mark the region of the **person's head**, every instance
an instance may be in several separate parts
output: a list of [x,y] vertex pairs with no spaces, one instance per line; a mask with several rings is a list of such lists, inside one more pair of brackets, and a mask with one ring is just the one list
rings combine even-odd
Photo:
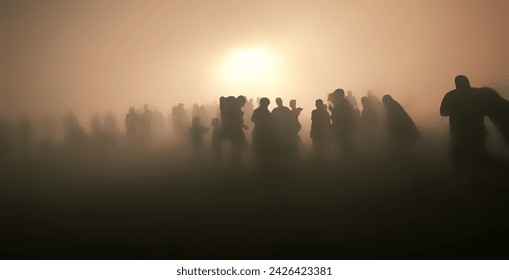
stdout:
[[259,104],[260,102],[260,107],[267,108],[269,106],[270,102],[270,100],[268,98],[264,97],[260,99]]
[[291,102],[289,103],[291,108],[296,108],[296,100],[294,99],[289,101]]
[[335,103],[341,98],[345,98],[344,97],[345,94],[343,89],[339,88],[338,88],[328,95],[328,101],[332,101],[330,102]]
[[279,107],[283,106],[283,102],[281,98],[277,97],[279,98],[276,98],[276,105]]
[[143,108],[145,109],[143,110],[149,110],[149,105],[148,104],[144,104]]
[[219,119],[217,118],[213,118],[211,123],[213,127],[215,127],[219,125]]
[[317,109],[322,109],[324,104],[322,99],[318,99],[315,101],[315,105]]
[[455,81],[456,89],[467,89],[471,87],[470,84],[470,83],[467,77],[463,75],[459,75],[455,77]]
[[184,104],[183,103],[179,103],[178,106],[178,107],[183,108],[184,106]]
[[382,102],[386,107],[395,101],[393,99],[390,95],[384,95],[382,98]]
[[236,98],[239,106],[242,107],[246,104],[246,97],[242,95],[240,95]]
[[196,103],[194,103],[193,106],[194,109],[198,109],[199,107],[200,106]]
[[194,117],[192,120],[192,125],[195,126],[199,126],[200,124],[200,117]]
[[352,96],[352,91],[350,90],[348,90],[347,93],[348,96]]
[[136,112],[135,111],[135,107],[131,106],[129,108],[129,112],[132,113]]

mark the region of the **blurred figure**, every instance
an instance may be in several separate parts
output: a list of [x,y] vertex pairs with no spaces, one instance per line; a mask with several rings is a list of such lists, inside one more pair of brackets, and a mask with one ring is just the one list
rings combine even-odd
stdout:
[[[275,152],[279,160],[287,161],[289,157],[295,153],[295,136],[294,138],[295,125],[293,115],[291,111],[288,107],[284,106],[281,98],[276,98],[276,103],[277,107],[272,110],[271,115],[274,127],[274,139],[276,146]],[[285,163],[281,163],[284,165]]]
[[140,121],[140,117],[139,116],[136,112],[134,107],[132,105],[129,109],[129,111],[126,115],[125,120],[126,132],[126,136],[132,143],[137,142],[138,132],[139,134],[138,129]]
[[403,147],[408,146],[414,143],[420,138],[420,134],[416,126],[410,116],[406,112],[400,104],[396,101],[389,95],[385,95],[382,99],[383,104],[386,108],[387,120],[387,129],[390,145],[395,148],[399,149]]
[[313,150],[317,158],[322,158],[327,153],[327,149],[328,139],[330,131],[330,117],[324,104],[322,99],[317,99],[315,102],[316,109],[312,111],[311,116],[311,127],[310,136],[312,140],[313,146]]
[[222,147],[222,141],[223,139],[221,129],[220,122],[218,118],[213,118],[211,122],[212,127],[213,131],[212,132],[212,138],[211,140],[214,159],[218,160],[221,159]]
[[242,110],[246,102],[246,98],[243,96],[239,96],[236,98],[232,96],[220,98],[220,106],[223,138],[231,142],[233,150],[233,158],[232,163],[235,168],[241,167],[242,158],[242,154],[247,145],[244,129],[249,128],[244,124],[243,117],[244,114]]
[[294,147],[293,148],[295,153],[297,152],[298,148],[298,147],[302,142],[299,133],[302,127],[299,121],[299,116],[303,109],[300,107],[296,108],[296,100],[290,100],[290,107],[292,115],[292,120],[293,126],[292,124],[293,143]]
[[354,110],[358,110],[357,101],[351,90],[348,90],[347,92],[347,96],[345,97],[346,99],[350,104]]
[[174,106],[172,109],[172,114],[171,112],[173,126],[176,133],[178,137],[183,137],[187,132],[187,128],[189,127],[187,115],[185,108],[183,103],[179,103],[178,106]]
[[87,136],[83,128],[79,124],[78,118],[76,116],[73,112],[70,112],[63,117],[63,123],[66,143],[71,146],[83,145],[87,138]]
[[204,153],[204,143],[203,139],[205,134],[209,131],[209,128],[205,127],[201,125],[200,117],[194,117],[192,120],[192,126],[190,130],[190,135],[193,146],[195,150],[196,155],[198,158],[202,158]]
[[476,165],[485,153],[485,140],[487,132],[484,121],[485,112],[483,107],[482,97],[479,90],[471,87],[470,82],[466,76],[458,75],[455,79],[456,89],[452,90],[445,94],[441,104],[440,111],[441,116],[447,116],[449,117],[452,158],[456,171],[468,171]]
[[329,94],[328,99],[332,104],[328,107],[331,112],[332,127],[334,136],[337,140],[343,153],[347,154],[351,154],[354,152],[353,141],[355,127],[353,109],[349,102],[345,99],[344,90],[339,88],[334,91],[333,93]]
[[251,120],[254,124],[253,135],[253,154],[256,162],[259,168],[265,169],[270,168],[271,162],[271,158],[273,151],[273,128],[272,117],[271,113],[268,108],[270,101],[269,99],[264,97],[260,99],[260,104],[258,108],[254,110]]
[[144,104],[143,109],[144,110],[141,116],[141,139],[144,143],[145,144],[149,143],[151,138],[152,118],[152,114],[149,108],[149,104]]

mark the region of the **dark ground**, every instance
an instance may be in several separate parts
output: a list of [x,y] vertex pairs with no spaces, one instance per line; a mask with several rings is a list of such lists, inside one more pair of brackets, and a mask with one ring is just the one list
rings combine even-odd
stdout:
[[422,151],[411,151],[399,156],[370,155],[358,156],[351,161],[341,160],[318,164],[312,160],[304,160],[288,169],[263,174],[249,167],[234,171],[214,163],[179,161],[174,151],[162,150],[149,153],[133,152],[119,160],[118,155],[82,151],[74,154],[55,152],[3,160],[0,171],[0,258],[5,259],[509,259],[509,232],[507,190],[509,174],[507,165],[486,166],[465,178],[451,176],[446,156]]

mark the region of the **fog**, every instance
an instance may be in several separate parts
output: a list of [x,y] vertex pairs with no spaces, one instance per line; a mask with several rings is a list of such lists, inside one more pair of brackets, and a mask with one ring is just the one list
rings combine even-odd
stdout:
[[[509,2],[504,0],[396,1],[337,0],[333,1],[197,1],[1,0],[0,5],[0,214],[0,258],[15,259],[199,259],[216,258],[301,259],[506,258],[509,251],[507,214],[509,150],[509,103],[488,89],[477,89],[489,85],[509,100]],[[464,91],[479,97],[454,104],[476,109],[459,115],[466,133],[449,146],[449,119],[438,114],[443,96],[455,87],[454,79],[457,74],[467,75],[473,88]],[[218,117],[220,96],[241,96],[255,99],[268,96],[271,105],[258,113],[255,134],[250,111],[240,98],[222,99],[221,124],[211,128],[211,118]],[[374,98],[364,102],[370,110],[358,111],[336,89],[352,90],[361,110],[361,99],[370,89],[377,96],[392,95],[382,103]],[[310,138],[311,114],[318,97],[331,106],[317,113],[313,142]],[[293,98],[303,110],[297,123],[298,109],[274,111],[276,97],[282,97],[286,107]],[[204,123],[191,125],[194,104],[204,105],[208,112],[196,111]],[[484,150],[484,117],[489,131]],[[487,119],[494,119],[506,142]],[[186,113],[174,107],[185,103]]]
[[[359,99],[369,88],[380,96],[389,93],[416,117],[438,119],[438,105],[445,92],[453,88],[453,77],[458,74],[468,75],[475,86],[489,84],[502,78],[509,72],[509,35],[505,30],[509,23],[509,3],[505,1],[392,1],[264,1],[246,2],[220,1],[2,1],[0,8],[1,107],[3,112],[35,114],[60,113],[73,110],[82,118],[88,118],[95,112],[111,110],[123,115],[129,106],[149,103],[167,113],[176,103],[211,103],[223,95],[267,96],[272,99],[279,96],[287,100],[295,97],[304,109],[303,120],[308,117],[316,98],[323,98],[336,88],[351,89]],[[262,49],[271,55],[272,63],[266,74],[253,78],[225,77],[223,69],[232,54],[243,49]]]

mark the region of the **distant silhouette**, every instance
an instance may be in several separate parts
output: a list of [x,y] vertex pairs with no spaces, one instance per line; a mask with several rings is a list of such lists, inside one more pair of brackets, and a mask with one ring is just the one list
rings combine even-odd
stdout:
[[172,116],[172,121],[175,132],[176,133],[178,137],[182,137],[187,134],[187,131],[189,126],[187,114],[183,103],[179,103],[178,106],[174,106],[172,109],[171,118]]
[[296,152],[298,148],[298,147],[302,142],[301,137],[300,139],[299,133],[302,127],[300,122],[299,121],[299,116],[303,109],[300,107],[296,107],[296,100],[290,100],[290,107],[292,115],[292,131],[293,145],[294,145],[292,149]]
[[129,109],[129,111],[126,115],[125,120],[126,132],[126,136],[131,143],[136,142],[138,137],[139,130],[140,124],[140,118],[138,114],[136,113],[135,108],[131,106]]
[[484,121],[485,109],[483,105],[481,93],[479,90],[471,87],[470,82],[466,76],[460,75],[455,78],[456,89],[446,93],[442,101],[440,109],[440,115],[449,117],[451,145],[451,152],[454,165],[458,172],[467,171],[476,165],[485,152],[485,140],[487,132]]
[[233,150],[233,157],[232,162],[234,167],[240,167],[242,159],[242,154],[247,145],[244,129],[248,129],[244,124],[242,107],[246,104],[246,99],[243,95],[236,98],[232,96],[220,98],[220,104],[222,128],[224,139],[231,142]]
[[311,126],[310,137],[312,138],[313,148],[315,155],[319,158],[323,157],[327,152],[327,147],[329,139],[330,131],[330,117],[327,111],[327,109],[324,105],[323,100],[319,99],[315,102],[316,109],[312,111],[311,118]]
[[279,160],[286,161],[291,156],[295,154],[296,150],[296,143],[295,132],[296,130],[294,116],[289,108],[283,105],[283,102],[281,98],[276,98],[276,103],[277,107],[274,108],[271,113],[271,116],[274,128],[274,138],[276,147],[274,152],[276,156]]
[[253,137],[253,151],[255,160],[258,166],[263,169],[271,168],[271,158],[273,151],[274,146],[273,139],[273,128],[272,117],[268,107],[270,103],[269,99],[264,97],[260,99],[260,104],[258,108],[254,110],[251,120],[254,124]]
[[213,129],[212,134],[212,138],[211,140],[214,159],[219,160],[217,159],[221,159],[222,154],[222,143],[223,137],[221,129],[220,120],[217,118],[213,118],[211,122],[212,127]]
[[347,92],[347,96],[345,97],[346,99],[350,104],[354,110],[358,110],[357,101],[351,90],[348,90]]
[[389,143],[395,148],[399,149],[404,146],[412,144],[420,138],[420,134],[416,126],[411,118],[399,103],[393,99],[390,95],[384,95],[382,99],[383,104],[386,109],[387,120],[386,121],[388,137],[389,137]]
[[79,124],[78,117],[72,112],[70,112],[63,117],[63,122],[65,135],[65,139],[68,145],[74,147],[84,144],[87,139],[87,136],[83,128]]
[[200,121],[200,117],[194,117],[192,120],[192,126],[190,129],[190,135],[193,146],[195,150],[195,152],[198,157],[202,157],[204,153],[204,143],[203,139],[205,134],[209,131],[209,128],[202,126]]
[[150,141],[152,130],[152,114],[147,103],[143,107],[144,110],[141,116],[141,140],[146,144]]
[[353,153],[353,140],[355,128],[353,108],[350,104],[345,98],[344,94],[344,90],[339,88],[332,93],[328,95],[328,100],[333,104],[329,106],[329,110],[331,110],[331,114],[332,126],[334,135],[338,142],[343,153],[349,154]]

